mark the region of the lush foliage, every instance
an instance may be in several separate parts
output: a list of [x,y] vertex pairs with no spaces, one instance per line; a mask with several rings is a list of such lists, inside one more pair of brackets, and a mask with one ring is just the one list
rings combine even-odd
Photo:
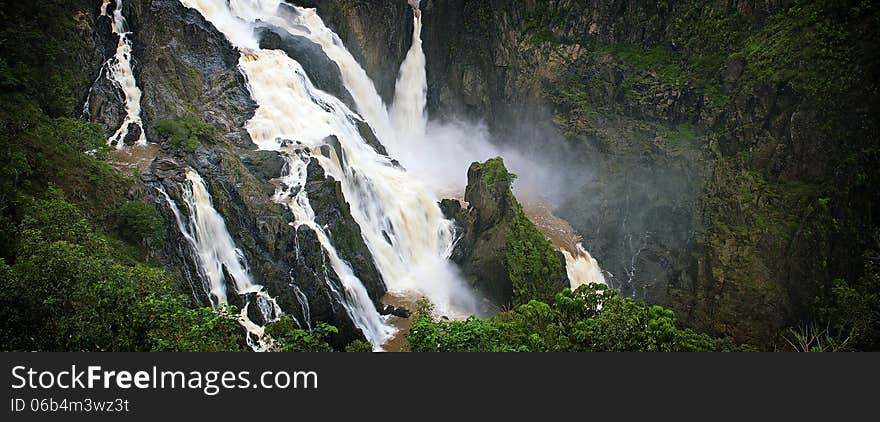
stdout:
[[750,348],[735,345],[728,340],[715,338],[678,327],[674,314],[670,310],[637,302],[620,296],[617,290],[595,284],[582,286],[575,290],[565,289],[557,295],[553,304],[533,300],[511,311],[499,314],[489,319],[470,318],[464,321],[433,321],[430,308],[420,307],[415,316],[417,320],[407,337],[412,351],[421,352],[435,351],[450,352],[552,352],[575,351],[742,351]]
[[789,7],[771,17],[767,25],[759,31],[749,36],[740,54],[747,60],[751,76],[761,82],[790,82],[798,92],[812,100],[830,106],[853,107],[840,96],[855,91],[864,98],[876,97],[879,92],[875,73],[880,65],[880,58],[874,44],[880,29],[880,14],[876,2],[861,0],[838,1],[828,0],[817,1],[805,0],[795,0]]
[[481,172],[480,179],[492,192],[505,191],[510,189],[514,180],[516,179],[516,175],[507,170],[501,157],[490,158],[485,163],[472,163],[471,168]]
[[154,208],[128,195],[136,181],[119,173],[106,161],[109,150],[101,127],[72,117],[78,114],[79,90],[94,79],[90,66],[84,66],[94,49],[88,14],[75,11],[94,11],[94,2],[83,0],[48,0],[37,7],[21,2],[4,2],[0,8],[0,17],[13,24],[0,28],[0,173],[0,346],[3,350],[114,351],[198,351],[243,350],[243,334],[231,311],[193,307],[177,280],[163,270],[143,264],[140,248],[157,246],[161,241],[161,222]]
[[155,208],[141,201],[128,201],[115,211],[114,216],[116,223],[116,230],[120,238],[134,244],[142,245],[146,247],[158,246],[164,239],[164,221],[161,216]]
[[372,352],[373,350],[372,345],[368,342],[363,340],[355,340],[345,347],[345,352]]
[[522,209],[518,206],[507,237],[506,254],[506,263],[513,289],[513,304],[522,304],[534,299],[551,302],[556,293],[562,285],[564,276],[564,269],[561,259],[550,242],[528,219]]
[[127,265],[120,262],[107,237],[93,231],[76,206],[66,201],[60,191],[51,188],[46,199],[33,200],[17,229],[21,239],[13,265],[0,264],[0,344],[7,350],[97,351],[202,350],[240,350],[242,337],[237,322],[225,313],[216,314],[209,309],[190,309],[187,297],[178,294],[175,281],[163,270],[142,265]]
[[265,328],[265,334],[272,338],[275,342],[275,350],[283,352],[332,352],[333,348],[328,342],[333,335],[338,334],[338,329],[331,325],[319,321],[311,330],[302,329],[296,321],[289,316],[285,315],[278,320],[270,323]]
[[160,135],[165,138],[172,147],[180,151],[189,152],[193,152],[197,149],[201,142],[211,142],[214,131],[212,127],[203,121],[195,118],[187,117],[182,117],[172,120],[166,120],[160,121],[155,124],[155,128]]
[[866,264],[862,277],[853,284],[841,279],[834,280],[827,287],[825,292],[816,298],[815,320],[790,329],[785,338],[792,348],[799,351],[812,351],[816,352],[833,351],[880,350],[880,265],[871,258]]

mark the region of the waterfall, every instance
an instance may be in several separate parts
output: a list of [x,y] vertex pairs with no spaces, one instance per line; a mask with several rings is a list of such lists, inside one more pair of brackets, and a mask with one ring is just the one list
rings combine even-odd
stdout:
[[[302,171],[301,156],[305,153],[317,160],[327,175],[341,182],[343,194],[351,206],[352,216],[361,228],[362,236],[389,291],[427,296],[441,312],[452,315],[468,315],[476,312],[476,302],[449,259],[454,239],[453,224],[442,216],[437,199],[420,181],[395,164],[390,158],[379,154],[364,140],[356,126],[361,117],[336,98],[315,88],[299,63],[281,51],[259,49],[254,31],[258,25],[268,23],[315,41],[342,70],[343,82],[355,100],[358,110],[375,129],[383,143],[393,137],[388,112],[366,74],[337,37],[323,23],[313,9],[303,9],[272,0],[230,0],[227,6],[204,0],[181,0],[183,4],[196,9],[219,29],[241,52],[239,67],[247,79],[251,96],[258,105],[255,115],[247,122],[246,128],[259,149],[282,151],[301,159],[291,159],[288,177],[303,177],[296,172]],[[391,328],[376,326],[381,319],[366,294],[363,286],[344,261],[339,260],[329,238],[313,221],[302,195],[288,204],[297,216],[295,224],[306,224],[315,229],[335,271],[344,279],[346,292],[339,292],[346,308],[374,346],[379,346]],[[334,148],[327,157],[318,152],[332,135],[338,140],[338,153]],[[253,25],[250,33],[242,29],[242,25]]]
[[[393,331],[380,316],[359,279],[346,262],[339,258],[328,232],[315,222],[305,189],[294,192],[288,187],[304,186],[308,160],[316,159],[326,175],[341,183],[343,194],[389,292],[427,297],[440,313],[456,317],[477,313],[477,301],[449,259],[455,239],[453,223],[443,217],[438,205],[436,180],[425,173],[410,173],[389,157],[377,153],[363,138],[356,123],[365,119],[392,154],[401,153],[414,163],[448,160],[458,165],[472,157],[497,153],[498,149],[482,141],[467,146],[460,142],[472,134],[455,127],[441,127],[436,133],[451,135],[457,142],[441,143],[429,127],[425,110],[427,87],[421,39],[422,21],[414,0],[413,43],[401,67],[392,108],[386,107],[369,77],[335,33],[326,27],[315,10],[293,6],[278,0],[230,0],[226,2],[203,0],[180,0],[183,5],[197,10],[226,36],[240,51],[239,67],[247,80],[249,91],[258,108],[245,127],[259,149],[279,151],[287,156],[287,171],[282,180],[289,191],[276,191],[275,200],[288,206],[295,216],[294,226],[307,226],[316,232],[331,267],[341,279],[341,289],[327,281],[334,295],[376,349]],[[339,99],[316,88],[300,64],[282,51],[259,49],[258,28],[269,25],[315,42],[340,69],[343,84],[354,99],[356,110],[352,110]],[[567,252],[571,256],[570,277],[575,280],[596,279],[597,264],[583,249]],[[527,157],[518,157],[517,162],[527,163]],[[468,160],[459,174],[465,175]]]
[[575,247],[575,251],[571,252],[565,249],[560,249],[564,256],[566,263],[566,270],[570,282],[570,286],[573,290],[582,285],[591,283],[606,284],[604,276],[597,262],[586,250],[581,243],[577,243]]
[[[294,227],[307,226],[315,232],[334,271],[340,279],[343,288],[342,292],[324,275],[325,283],[330,289],[335,298],[344,308],[355,324],[364,334],[376,350],[389,339],[394,332],[393,328],[385,324],[383,319],[376,310],[365,288],[347,263],[340,258],[323,227],[315,222],[315,215],[312,209],[304,187],[307,181],[307,164],[311,157],[308,151],[298,150],[293,153],[299,155],[295,158],[286,155],[285,173],[274,197],[277,202],[286,204],[295,216]],[[295,292],[298,300],[303,300],[301,291],[297,288]],[[308,309],[307,300],[303,307],[304,314]]]
[[136,82],[131,64],[132,48],[127,22],[122,13],[123,0],[115,0],[115,7],[110,17],[109,9],[111,0],[103,0],[100,11],[102,16],[108,16],[111,20],[111,31],[119,37],[117,49],[115,55],[109,59],[102,67],[102,72],[106,69],[105,76],[117,86],[123,94],[126,114],[120,126],[108,139],[108,144],[118,149],[123,149],[125,139],[129,133],[129,129],[132,124],[139,128],[138,140],[134,143],[144,146],[147,142],[141,118],[141,99],[142,93]]
[[186,5],[213,16],[208,19],[217,25],[214,17],[227,29],[221,29],[233,44],[241,48],[257,48],[258,42],[253,36],[253,26],[249,34],[240,28],[242,24],[264,22],[285,30],[290,34],[304,37],[319,45],[327,56],[339,67],[344,84],[356,103],[358,113],[365,119],[383,140],[389,139],[394,133],[386,107],[370,78],[354,57],[345,47],[341,39],[333,31],[326,27],[314,9],[300,8],[278,0],[229,0],[229,9],[220,11],[208,0],[180,0]]
[[263,327],[248,318],[248,306],[257,306],[263,320],[269,322],[277,319],[282,312],[274,299],[270,297],[263,287],[253,281],[244,255],[236,246],[228,231],[222,217],[213,206],[211,198],[203,179],[192,168],[186,171],[186,182],[180,184],[183,200],[188,212],[185,218],[174,201],[160,185],[159,190],[174,214],[179,231],[190,246],[204,291],[209,297],[214,308],[228,303],[227,285],[232,285],[236,291],[231,293],[245,296],[246,304],[240,312],[239,320],[249,333],[247,340],[250,346],[256,350],[263,350],[268,346],[261,341]]
[[[398,79],[395,86],[395,94],[391,112],[391,117],[394,127],[397,131],[397,139],[403,142],[424,138],[427,125],[427,115],[425,111],[427,95],[426,59],[422,47],[421,34],[422,24],[419,12],[414,14],[414,27],[412,44],[400,68]],[[416,2],[413,10],[418,10],[418,2]]]

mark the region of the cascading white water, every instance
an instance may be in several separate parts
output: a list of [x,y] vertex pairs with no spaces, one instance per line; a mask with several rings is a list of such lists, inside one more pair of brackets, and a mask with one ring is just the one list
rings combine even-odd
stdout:
[[586,250],[581,243],[577,243],[574,253],[564,249],[560,249],[565,258],[567,274],[570,282],[570,286],[573,290],[582,285],[591,283],[606,284],[604,276],[597,262]]
[[[448,258],[454,242],[453,224],[444,218],[437,204],[437,194],[444,177],[437,184],[429,177],[419,179],[430,172],[420,172],[415,176],[397,166],[387,157],[380,155],[364,141],[355,124],[362,117],[374,128],[379,139],[394,154],[401,152],[413,163],[434,162],[433,150],[441,151],[441,158],[463,162],[476,154],[499,155],[496,148],[478,142],[473,147],[460,144],[464,134],[459,128],[442,127],[432,136],[425,111],[426,97],[425,57],[421,45],[421,15],[414,8],[413,44],[401,68],[392,109],[390,114],[365,71],[345,48],[339,37],[327,28],[314,10],[292,6],[277,0],[230,0],[226,3],[206,0],[179,0],[186,6],[196,9],[242,51],[239,66],[246,78],[251,95],[259,107],[245,127],[260,149],[284,151],[290,156],[286,186],[301,186],[305,179],[305,157],[316,158],[327,175],[341,182],[345,198],[390,292],[427,296],[442,313],[463,316],[477,311],[475,300]],[[327,233],[315,222],[305,193],[301,191],[290,197],[279,192],[275,200],[287,203],[296,216],[295,225],[306,225],[315,230],[333,268],[343,281],[344,292],[334,291],[358,327],[363,330],[375,348],[391,333],[370,302],[363,286],[345,262],[338,257]],[[344,84],[354,100],[360,117],[338,99],[315,88],[299,64],[281,51],[259,49],[256,28],[267,23],[313,41],[339,66]],[[579,278],[587,267],[576,262],[585,255],[574,250],[571,273]],[[431,143],[450,134],[459,139],[451,146]],[[334,135],[339,142],[323,156],[319,151]],[[426,188],[426,183],[432,182],[433,193]]]
[[[287,155],[285,174],[274,198],[278,202],[287,204],[295,217],[294,227],[306,226],[315,232],[324,250],[332,268],[340,280],[343,290],[341,291],[328,279],[328,275],[324,274],[325,283],[330,289],[337,301],[343,305],[357,327],[361,329],[374,348],[378,351],[381,345],[394,334],[395,330],[386,324],[383,319],[377,312],[365,288],[347,263],[339,257],[324,228],[315,222],[315,216],[304,188],[307,180],[307,163],[310,158],[309,152],[300,150],[295,159]],[[304,313],[309,309],[305,306]],[[291,191],[298,188],[297,192]],[[302,300],[298,295],[298,300]]]
[[[132,46],[126,20],[122,14],[123,0],[103,0],[101,8],[101,15],[110,17],[111,21],[111,31],[118,36],[119,40],[115,55],[109,59],[102,68],[107,70],[105,76],[112,81],[121,91],[124,97],[126,114],[121,125],[108,140],[108,144],[118,149],[122,149],[131,124],[136,125],[140,130],[139,137],[135,143],[144,146],[147,142],[141,118],[141,99],[142,93],[136,82],[131,64]],[[111,1],[115,1],[115,8],[111,17],[108,9]]]
[[[292,35],[302,36],[319,45],[328,57],[336,63],[340,70],[343,82],[355,101],[359,114],[370,123],[380,139],[389,138],[394,133],[385,104],[378,94],[372,81],[357,61],[345,47],[341,39],[333,31],[326,27],[314,9],[295,7],[278,0],[229,0],[230,11],[212,11],[213,5],[203,8],[203,4],[211,2],[200,0],[180,0],[186,5],[219,17],[220,22],[230,29],[239,29],[243,22],[265,22],[285,30]],[[248,35],[243,31],[220,30],[229,37],[234,37],[233,43],[242,48],[256,48],[258,44],[252,35]],[[228,21],[226,16],[233,16],[241,18],[234,23]]]
[[[394,102],[391,109],[391,119],[396,132],[397,141],[404,142],[425,138],[427,123],[427,116],[426,112],[427,94],[426,58],[422,48],[421,33],[422,25],[420,14],[415,14],[412,45],[401,66],[395,89]],[[414,10],[418,10],[418,1],[413,6]]]
[[[183,4],[198,10],[242,50],[240,68],[247,78],[251,96],[259,106],[246,127],[255,143],[262,149],[291,151],[288,140],[298,142],[315,157],[328,175],[341,182],[344,195],[389,291],[428,296],[441,312],[456,315],[466,315],[476,312],[476,302],[448,260],[454,238],[452,223],[443,218],[435,197],[415,178],[378,153],[364,141],[355,124],[359,117],[338,99],[315,88],[299,64],[281,51],[256,49],[255,34],[241,30],[243,22],[254,24],[270,23],[297,35],[305,36],[319,44],[343,71],[343,80],[361,112],[374,127],[381,127],[389,121],[387,112],[366,73],[344,48],[336,35],[326,28],[313,9],[294,8],[271,0],[231,0],[227,8],[205,1],[181,0]],[[371,342],[377,347],[384,332],[369,325],[378,318],[376,311],[365,299],[358,304],[359,293],[348,296],[348,310],[362,314],[352,318],[365,333],[373,332]],[[338,139],[339,152],[324,157],[316,152],[332,134]],[[325,249],[332,258],[334,249],[328,237],[319,235]],[[376,131],[383,143],[394,131]],[[341,277],[348,271],[342,266],[333,265]],[[302,224],[311,220],[301,214],[295,223]],[[364,288],[356,278],[350,281],[360,289]]]
[[235,289],[234,294],[243,295],[253,294],[255,304],[249,301],[240,312],[239,321],[252,336],[248,336],[249,345],[256,350],[263,350],[268,346],[260,340],[263,333],[263,328],[248,318],[248,306],[255,305],[265,321],[272,321],[281,315],[281,309],[260,284],[254,283],[244,255],[236,246],[227,229],[222,217],[213,206],[211,198],[203,180],[196,171],[188,169],[186,173],[187,183],[181,183],[182,198],[187,208],[188,217],[184,218],[177,205],[160,185],[159,191],[163,195],[174,215],[180,232],[189,244],[194,255],[204,291],[208,294],[214,307],[228,303],[226,274],[232,278],[231,283]]

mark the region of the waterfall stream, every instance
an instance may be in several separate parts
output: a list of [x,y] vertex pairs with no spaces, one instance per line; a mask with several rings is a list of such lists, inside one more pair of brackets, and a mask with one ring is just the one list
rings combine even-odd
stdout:
[[[240,50],[239,68],[246,77],[251,96],[259,107],[245,126],[253,141],[261,149],[285,153],[287,164],[282,186],[276,193],[275,200],[288,206],[295,216],[294,226],[306,226],[315,231],[331,266],[341,280],[342,291],[327,280],[327,286],[377,350],[395,332],[378,313],[363,285],[346,262],[339,257],[325,229],[317,224],[304,189],[291,193],[290,186],[304,186],[308,161],[315,158],[327,176],[341,182],[343,194],[389,292],[427,297],[441,314],[462,317],[477,313],[477,300],[449,259],[455,239],[453,223],[443,217],[438,204],[438,190],[419,174],[410,173],[368,144],[358,129],[357,123],[364,119],[374,129],[379,140],[393,153],[430,144],[428,121],[425,110],[427,87],[424,52],[421,43],[421,17],[415,1],[413,43],[401,67],[395,91],[395,101],[390,110],[384,104],[373,83],[336,34],[325,26],[315,10],[293,6],[278,0],[231,0],[224,2],[205,0],[180,0],[183,5],[198,11]],[[337,98],[316,88],[300,64],[281,50],[259,49],[258,28],[268,24],[316,43],[339,68],[344,85],[353,98],[357,110],[352,110]],[[569,275],[587,274],[587,266],[574,266]],[[577,250],[569,253],[572,263],[584,257]]]
[[204,291],[209,297],[214,308],[228,303],[227,285],[233,286],[235,291],[230,293],[245,296],[245,305],[240,313],[239,321],[249,333],[247,339],[250,346],[256,350],[263,350],[268,346],[262,342],[263,327],[248,317],[248,306],[257,306],[263,321],[273,321],[281,315],[281,310],[273,298],[271,298],[262,286],[254,283],[244,255],[236,246],[227,229],[222,217],[213,206],[211,198],[204,181],[197,172],[189,168],[186,173],[186,182],[180,183],[182,198],[187,209],[187,218],[183,215],[175,202],[160,185],[159,191],[166,200],[175,217],[180,232],[189,245],[195,262]]
[[[341,182],[343,194],[351,206],[352,216],[361,228],[363,238],[389,291],[417,293],[428,297],[443,314],[466,316],[476,312],[476,301],[448,258],[454,241],[453,224],[442,216],[437,198],[417,179],[395,164],[389,157],[379,154],[364,139],[355,124],[362,118],[332,95],[316,89],[299,63],[281,51],[259,49],[255,31],[258,24],[269,23],[315,41],[342,70],[343,82],[355,100],[359,111],[375,129],[382,143],[394,136],[388,112],[368,77],[335,35],[325,26],[313,9],[305,9],[270,0],[231,0],[227,6],[208,1],[181,0],[183,4],[199,11],[241,50],[240,68],[247,78],[251,96],[259,106],[246,128],[259,149],[282,151],[291,156],[289,177],[303,177],[299,156],[305,153],[317,159],[327,175]],[[328,236],[314,223],[303,198],[287,202],[297,217],[295,224],[308,224],[316,231],[335,271],[343,280],[347,292],[338,292],[358,328],[362,329],[374,346],[380,346],[392,331],[384,322],[369,299],[363,286],[345,262],[338,258]],[[339,149],[328,156],[320,155],[320,147],[326,145],[330,136],[337,137]]]
[[[129,29],[125,18],[122,13],[123,0],[104,0],[100,9],[101,15],[109,17],[111,21],[111,31],[119,37],[116,53],[103,65],[100,77],[105,77],[109,79],[118,87],[122,94],[125,106],[125,116],[120,126],[108,139],[108,144],[118,149],[123,149],[125,139],[129,134],[131,125],[135,125],[139,130],[139,134],[135,144],[144,146],[147,142],[141,118],[141,99],[142,93],[136,82],[131,63],[132,53],[132,46]],[[111,15],[109,11],[111,1],[116,5]],[[89,107],[87,102],[85,108]]]

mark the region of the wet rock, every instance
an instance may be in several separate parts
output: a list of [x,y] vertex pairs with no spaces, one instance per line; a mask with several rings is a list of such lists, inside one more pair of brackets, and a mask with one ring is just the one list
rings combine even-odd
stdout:
[[384,282],[374,263],[372,255],[363,240],[360,228],[351,216],[350,207],[343,196],[341,184],[325,174],[316,159],[311,159],[307,168],[307,182],[305,188],[315,214],[315,221],[325,228],[341,258],[348,262],[354,272],[365,286],[374,303],[378,304],[386,289]]
[[381,315],[390,315],[395,316],[401,318],[409,318],[410,314],[409,310],[403,307],[396,307],[392,305],[387,305],[379,311]]
[[249,293],[244,296],[244,301],[247,307],[247,315],[248,319],[258,325],[263,326],[268,322],[262,314],[258,301],[258,297],[256,293]]
[[253,114],[256,107],[248,92],[245,79],[238,68],[239,53],[215,27],[204,19],[198,11],[184,6],[177,0],[132,0],[123,3],[124,12],[134,39],[133,57],[135,76],[143,92],[142,102],[142,114],[148,139],[160,139],[153,127],[154,122],[186,116],[197,117],[214,127],[220,136],[243,148],[253,149],[253,144],[244,126]]
[[120,89],[110,79],[106,77],[106,68],[89,91],[87,108],[85,110],[85,116],[91,121],[99,124],[104,130],[106,136],[108,137],[117,131],[125,118],[126,114],[124,95]]
[[290,34],[283,30],[264,23],[260,35],[260,47],[264,49],[271,49],[284,51],[287,55],[297,61],[302,66],[312,83],[319,89],[329,93],[338,98],[352,110],[356,110],[356,106],[352,97],[345,87],[342,78],[338,65],[327,56],[319,45],[304,37]]
[[442,199],[439,204],[441,211],[445,218],[454,220],[461,219],[462,205],[458,200],[454,199]]
[[127,132],[125,137],[123,139],[123,143],[126,145],[134,145],[139,139],[141,135],[141,129],[138,125],[134,123],[130,123],[127,128]]
[[256,151],[248,151],[240,156],[242,162],[251,174],[260,179],[265,180],[269,180],[281,177],[283,168],[286,163],[280,153],[273,151],[268,151],[258,150]]
[[309,317],[311,321],[323,321],[338,328],[340,333],[330,342],[339,350],[355,339],[364,339],[363,333],[356,327],[343,306],[333,292],[333,288],[339,292],[345,291],[338,277],[329,262],[315,232],[307,226],[301,226],[295,230],[295,236],[289,240],[286,261],[291,263],[289,277],[285,279],[287,285],[283,288],[275,288],[279,293],[277,299],[282,308],[297,316],[299,321],[304,321],[302,307],[292,286],[294,283],[308,298]]
[[356,121],[357,128],[362,138],[380,154],[383,155],[387,155],[387,152],[385,148],[380,142],[376,136],[373,130],[369,125],[370,124],[360,120]]

